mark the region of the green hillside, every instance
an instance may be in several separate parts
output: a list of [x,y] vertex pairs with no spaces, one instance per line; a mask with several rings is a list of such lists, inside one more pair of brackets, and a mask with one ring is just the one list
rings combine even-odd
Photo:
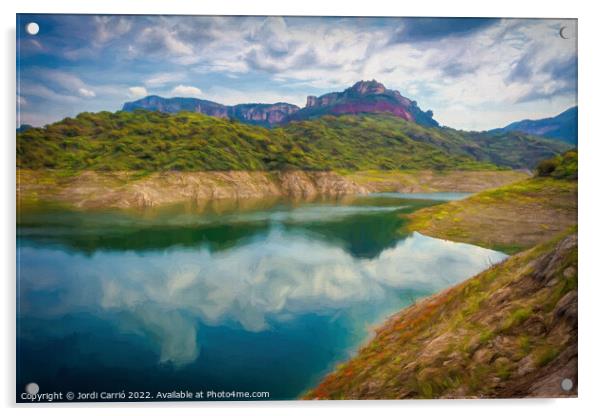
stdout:
[[511,168],[534,167],[539,160],[549,158],[566,149],[564,144],[513,133],[495,137],[484,134],[468,133],[446,128],[427,128],[392,116],[382,115],[348,116],[326,116],[319,119],[292,123],[282,128],[268,129],[195,113],[164,114],[158,112],[136,111],[132,112],[116,112],[84,113],[41,128],[33,128],[17,134],[17,167],[32,169],[96,170],[193,171],[220,170],[271,170],[294,169],[319,170],[412,169],[449,169],[482,170],[500,167]]

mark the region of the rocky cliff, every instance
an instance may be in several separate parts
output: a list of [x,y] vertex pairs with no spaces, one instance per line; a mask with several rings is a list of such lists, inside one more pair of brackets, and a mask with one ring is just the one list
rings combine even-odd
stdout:
[[171,98],[165,98],[153,95],[145,97],[136,101],[124,103],[122,111],[133,111],[137,109],[143,109],[168,113],[177,113],[181,111],[195,112],[221,118],[227,118],[234,119],[249,124],[261,125],[267,127],[284,122],[290,115],[298,111],[300,108],[292,104],[285,103],[265,104],[241,104],[229,106],[206,100],[194,98],[185,98],[181,97]]
[[432,111],[422,111],[415,102],[401,95],[399,91],[387,89],[384,85],[373,79],[372,81],[359,81],[351,87],[341,92],[332,92],[319,97],[311,96],[307,97],[306,107],[295,113],[290,118],[294,120],[299,120],[313,118],[328,114],[388,113],[404,119],[429,127],[435,127],[439,125],[433,118]]
[[295,105],[286,103],[264,104],[241,104],[229,106],[210,101],[194,98],[165,98],[153,95],[132,102],[128,102],[123,105],[122,111],[133,111],[137,109],[143,109],[171,113],[186,111],[201,113],[216,117],[233,119],[250,124],[262,125],[268,127],[287,123],[291,121],[309,119],[327,115],[374,113],[387,113],[429,127],[435,127],[439,125],[433,118],[432,111],[422,111],[415,102],[401,95],[399,91],[387,89],[384,85],[376,81],[360,81],[341,92],[332,92],[318,97],[314,96],[308,96],[306,106],[302,109]]

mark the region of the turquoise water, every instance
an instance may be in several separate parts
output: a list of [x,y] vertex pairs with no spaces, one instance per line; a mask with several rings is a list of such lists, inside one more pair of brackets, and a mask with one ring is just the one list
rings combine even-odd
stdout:
[[466,198],[473,193],[450,192],[428,193],[408,193],[386,192],[380,193],[371,194],[368,196],[372,198],[377,197],[384,197],[404,199],[413,200],[426,200],[445,201],[449,201],[460,200]]
[[[213,202],[205,206],[184,206],[143,211],[114,211],[78,212],[55,207],[30,207],[22,211],[18,223],[18,307],[17,394],[30,382],[38,383],[42,392],[137,391],[154,394],[171,390],[269,392],[269,399],[291,399],[299,396],[341,361],[349,358],[377,324],[404,306],[465,279],[506,257],[503,253],[403,232],[403,214],[439,202],[433,194],[421,199],[408,199],[404,195],[386,194],[336,200],[296,201],[273,199]],[[454,199],[454,195],[444,194],[440,200]]]

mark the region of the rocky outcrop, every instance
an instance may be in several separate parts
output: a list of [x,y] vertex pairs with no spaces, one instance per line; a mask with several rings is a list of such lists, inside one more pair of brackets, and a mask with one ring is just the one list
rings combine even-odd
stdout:
[[359,81],[351,87],[341,92],[333,92],[317,97],[308,95],[306,107],[290,116],[290,120],[300,120],[318,117],[328,114],[334,115],[347,114],[376,113],[386,113],[430,127],[438,126],[438,123],[434,120],[432,111],[422,111],[415,102],[403,96],[397,91],[388,89],[382,84],[376,81]]
[[340,175],[333,172],[311,172],[311,173],[299,171],[284,171],[277,174],[281,190],[284,195],[295,197],[306,197],[325,196],[336,197],[345,195],[362,194],[368,193],[367,189],[348,179]]
[[460,192],[473,193],[495,188],[529,178],[530,174],[526,172],[516,170],[494,171],[455,171],[439,172],[431,170],[423,170],[419,171],[383,171],[355,172],[348,174],[349,178],[361,184],[372,192],[428,193],[433,192]]
[[318,97],[314,96],[307,96],[306,106],[302,109],[295,105],[286,103],[264,104],[241,104],[229,106],[206,100],[180,97],[172,98],[165,98],[154,95],[145,97],[136,101],[128,102],[123,105],[122,111],[132,111],[140,109],[170,113],[176,113],[182,111],[196,112],[216,117],[234,119],[245,123],[261,125],[269,127],[286,123],[290,121],[310,119],[329,114],[334,115],[372,113],[386,113],[430,127],[434,127],[439,125],[433,118],[432,111],[422,111],[415,102],[401,95],[399,91],[387,89],[384,85],[376,81],[359,81],[351,87],[341,92],[332,92]]
[[165,98],[157,96],[148,96],[136,101],[124,103],[122,111],[133,111],[137,109],[141,109],[171,113],[176,113],[183,111],[200,113],[220,118],[228,118],[251,124],[270,126],[284,122],[290,115],[298,111],[299,107],[295,105],[286,103],[264,104],[241,104],[229,106],[206,100],[191,98],[175,97],[177,98]]
[[318,98],[315,96],[308,96],[307,99],[306,104],[306,108],[313,107],[318,105]]
[[275,104],[241,104],[230,107],[229,113],[229,117],[234,119],[253,124],[267,125],[270,126],[284,123],[289,117],[300,109],[296,105],[285,103],[277,103]]
[[457,286],[418,302],[395,315],[376,331],[376,335],[354,358],[341,365],[305,396],[311,399],[354,399],[550,397],[577,396],[577,235],[569,230],[564,235],[516,255]]

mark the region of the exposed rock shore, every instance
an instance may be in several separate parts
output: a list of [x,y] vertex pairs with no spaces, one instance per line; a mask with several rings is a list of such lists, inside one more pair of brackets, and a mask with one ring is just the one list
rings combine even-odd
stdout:
[[39,171],[22,169],[17,172],[17,194],[21,202],[49,201],[63,203],[81,208],[146,208],[172,204],[220,199],[245,199],[269,197],[311,198],[322,197],[338,197],[387,191],[426,192],[478,191],[514,181],[527,175],[523,172],[509,171],[478,172],[472,171],[454,171],[439,173],[424,171],[366,173],[358,172],[347,174],[313,171],[280,171],[266,172],[260,171],[166,172],[145,173],[135,172],[109,172],[87,171],[71,174],[58,171]]
[[39,171],[19,171],[18,176],[18,195],[26,201],[39,200],[62,202],[83,208],[141,208],[188,202],[222,199],[234,199],[257,198],[272,196],[283,196],[295,198],[311,198],[319,196],[337,197],[345,195],[369,193],[366,188],[333,172],[311,172],[297,171],[263,172],[230,171],[226,172],[170,172],[154,173],[139,177],[133,172],[116,172],[104,173],[88,171],[72,176],[63,177]]

